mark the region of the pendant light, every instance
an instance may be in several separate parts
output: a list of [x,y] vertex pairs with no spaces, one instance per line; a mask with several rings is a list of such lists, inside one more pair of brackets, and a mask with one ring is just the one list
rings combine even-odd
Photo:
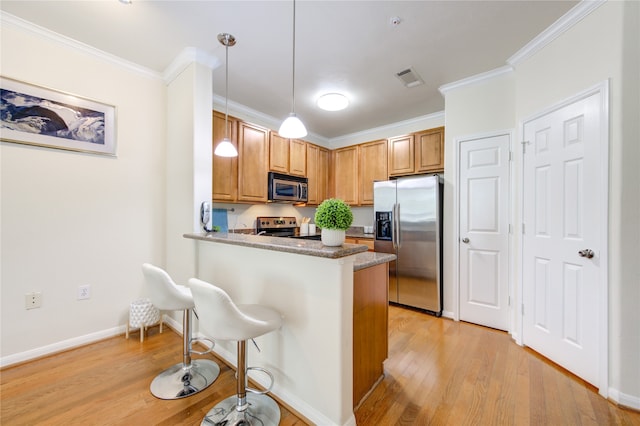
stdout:
[[292,111],[289,115],[283,122],[280,127],[278,133],[283,137],[292,139],[297,138],[301,138],[307,135],[307,130],[302,122],[295,113],[295,32],[295,0],[293,0],[293,54],[292,91]]
[[239,155],[235,147],[230,140],[228,136],[228,48],[235,45],[236,41],[235,37],[227,33],[222,33],[217,36],[218,41],[225,46],[225,51],[226,59],[225,64],[226,68],[225,83],[225,137],[216,147],[214,153],[215,155],[223,157],[235,157]]

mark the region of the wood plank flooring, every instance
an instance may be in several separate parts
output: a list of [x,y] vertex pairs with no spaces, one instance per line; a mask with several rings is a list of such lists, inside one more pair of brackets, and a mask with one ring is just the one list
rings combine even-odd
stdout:
[[[391,306],[389,328],[390,333],[389,358],[385,363],[385,377],[356,412],[357,425],[640,425],[640,413],[618,407],[599,396],[593,387],[529,350],[517,346],[506,333],[473,325],[430,316],[407,309]],[[209,408],[235,390],[234,371],[217,359],[222,373],[215,383],[203,392],[181,400],[165,401],[154,398],[148,390],[150,381],[159,371],[181,360],[181,337],[169,329],[160,335],[157,327],[151,329],[150,336],[141,344],[136,333],[128,340],[118,337],[3,370],[0,374],[0,425],[198,425]],[[304,421],[282,406],[281,426],[304,425]]]

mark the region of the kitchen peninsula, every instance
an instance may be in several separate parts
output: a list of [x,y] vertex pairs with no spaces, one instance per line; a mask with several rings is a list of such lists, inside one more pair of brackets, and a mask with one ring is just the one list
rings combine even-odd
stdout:
[[[284,319],[282,329],[255,339],[261,351],[250,349],[248,365],[264,367],[275,376],[272,394],[315,424],[332,425],[355,425],[354,408],[383,374],[382,363],[387,356],[387,340],[388,264],[395,256],[383,253],[368,252],[365,245],[345,244],[340,247],[326,247],[319,241],[224,233],[184,234],[197,244],[197,277],[223,288],[236,303],[247,304],[255,303],[271,307],[282,313]],[[217,342],[214,352],[235,366],[235,342]],[[267,384],[266,379],[258,374],[250,376],[260,384]]]

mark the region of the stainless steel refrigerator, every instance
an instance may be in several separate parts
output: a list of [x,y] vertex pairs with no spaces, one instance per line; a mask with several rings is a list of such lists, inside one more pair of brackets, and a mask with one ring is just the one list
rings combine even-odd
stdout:
[[374,223],[375,233],[374,248],[376,252],[396,253],[397,260],[389,264],[389,302],[419,308],[437,316],[442,315],[442,205],[443,181],[440,175],[425,176],[407,177],[374,183]]

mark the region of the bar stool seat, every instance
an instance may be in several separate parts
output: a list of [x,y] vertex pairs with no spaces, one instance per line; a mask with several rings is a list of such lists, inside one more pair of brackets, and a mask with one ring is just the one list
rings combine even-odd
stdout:
[[211,385],[219,375],[219,366],[214,361],[205,359],[191,360],[191,353],[202,354],[209,353],[212,349],[202,352],[194,351],[191,346],[192,342],[191,329],[191,317],[194,306],[193,297],[189,288],[175,284],[166,271],[153,265],[145,263],[142,267],[147,287],[147,295],[153,304],[160,310],[183,310],[183,361],[170,367],[159,374],[154,378],[150,386],[151,393],[159,399],[177,399],[187,397],[201,391]]
[[[259,425],[263,426],[278,425],[280,420],[280,410],[277,403],[267,395],[273,384],[273,376],[268,371],[257,367],[246,367],[246,341],[278,329],[282,323],[281,314],[273,309],[259,305],[236,305],[224,290],[202,280],[191,278],[188,283],[193,295],[196,308],[199,313],[199,326],[202,333],[215,340],[238,341],[236,395],[229,397],[215,405],[204,418],[201,425],[221,424],[226,426],[239,425]],[[247,387],[247,370],[259,370],[271,377],[271,384],[264,392]]]

